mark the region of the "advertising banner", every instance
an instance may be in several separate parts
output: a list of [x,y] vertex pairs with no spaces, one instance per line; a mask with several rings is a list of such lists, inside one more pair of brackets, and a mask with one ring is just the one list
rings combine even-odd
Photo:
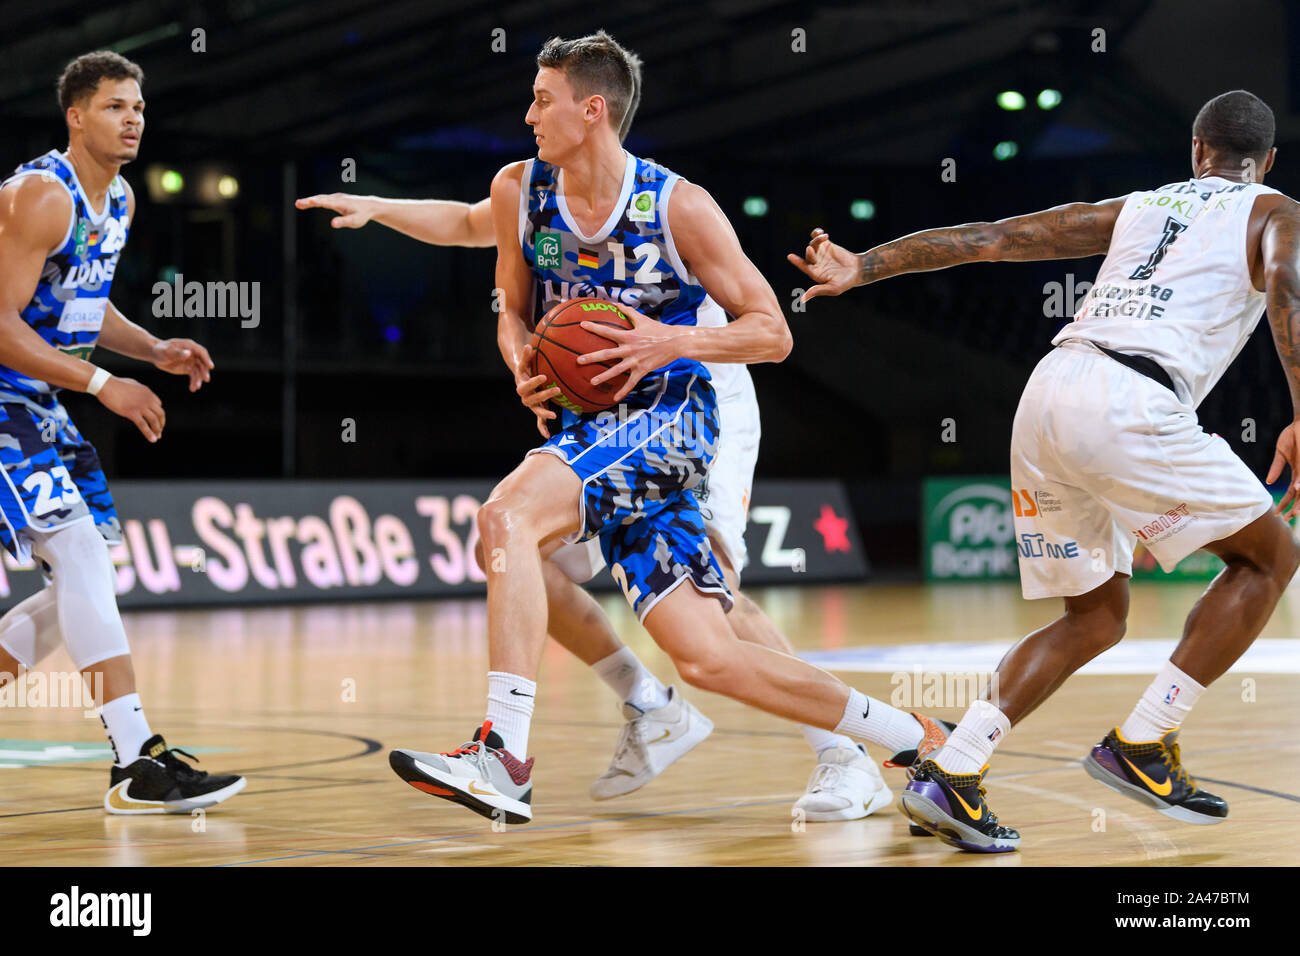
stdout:
[[[486,579],[473,558],[477,537],[474,516],[495,483],[487,480],[406,482],[269,481],[119,482],[111,487],[123,523],[124,541],[112,547],[121,607],[145,607],[482,594]],[[751,561],[744,575],[746,584],[794,584],[865,577],[867,565],[843,488],[836,482],[762,482],[752,504],[746,538]],[[42,576],[32,565],[20,566],[6,553],[0,568],[0,602],[9,607],[42,586]],[[593,585],[615,587],[606,570]]]

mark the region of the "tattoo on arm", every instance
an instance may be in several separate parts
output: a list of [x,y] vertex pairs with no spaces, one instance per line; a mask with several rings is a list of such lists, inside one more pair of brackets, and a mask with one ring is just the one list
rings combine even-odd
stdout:
[[1036,213],[989,223],[975,223],[920,232],[877,247],[861,255],[860,281],[865,283],[904,273],[936,270],[974,261],[1025,261],[1084,257],[1106,252],[1122,199],[1100,204],[1073,203]]
[[1267,313],[1277,352],[1286,376],[1296,417],[1300,417],[1300,263],[1300,207],[1293,206],[1276,210],[1270,217],[1262,236],[1266,284],[1266,301]]

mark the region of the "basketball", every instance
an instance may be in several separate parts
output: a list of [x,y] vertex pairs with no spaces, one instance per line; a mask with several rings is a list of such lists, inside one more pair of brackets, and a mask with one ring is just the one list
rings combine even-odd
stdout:
[[554,402],[578,414],[602,411],[612,406],[616,396],[629,376],[625,373],[598,385],[591,385],[591,379],[614,363],[579,365],[576,359],[581,355],[615,346],[612,341],[583,328],[581,323],[587,321],[622,329],[632,329],[633,321],[616,305],[604,299],[585,297],[567,300],[552,308],[537,324],[532,341],[534,351],[533,374],[544,374],[549,378],[546,387],[558,386],[562,393]]

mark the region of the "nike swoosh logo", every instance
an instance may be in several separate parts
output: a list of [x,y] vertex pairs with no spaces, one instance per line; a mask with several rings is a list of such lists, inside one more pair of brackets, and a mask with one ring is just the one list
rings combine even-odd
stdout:
[[162,801],[139,801],[131,799],[127,794],[127,790],[131,781],[129,777],[111,788],[106,795],[106,802],[114,809],[127,811],[136,810],[153,809],[162,805]]
[[974,809],[968,804],[964,800],[956,790],[950,787],[947,787],[948,792],[952,794],[968,815],[972,821],[979,822],[982,815],[978,809]]
[[671,730],[665,730],[661,736],[652,740],[648,743],[660,742],[667,739],[671,736]]
[[479,789],[476,785],[474,781],[470,781],[467,788],[470,793],[480,795],[501,796],[496,790],[489,787],[488,789]]
[[1121,757],[1129,767],[1152,792],[1161,796],[1168,796],[1172,790],[1172,781],[1168,776],[1162,784],[1158,784],[1134,765],[1128,758],[1121,754]]
[[520,692],[516,689],[512,688],[509,692],[513,695],[520,696],[534,697],[535,695]]

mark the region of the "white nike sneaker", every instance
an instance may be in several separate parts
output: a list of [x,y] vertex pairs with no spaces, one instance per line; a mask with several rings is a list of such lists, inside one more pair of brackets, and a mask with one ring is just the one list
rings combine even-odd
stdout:
[[818,755],[818,764],[811,776],[805,793],[794,805],[795,810],[802,810],[806,820],[812,822],[827,822],[859,819],[888,806],[893,801],[893,793],[886,785],[874,761],[861,745],[852,748],[829,748]]
[[590,793],[593,800],[605,800],[635,791],[656,777],[706,738],[713,730],[713,723],[676,692],[675,687],[668,687],[669,703],[662,707],[643,712],[633,704],[625,703],[622,708],[627,721],[622,730],[613,759],[607,771],[591,784]]

